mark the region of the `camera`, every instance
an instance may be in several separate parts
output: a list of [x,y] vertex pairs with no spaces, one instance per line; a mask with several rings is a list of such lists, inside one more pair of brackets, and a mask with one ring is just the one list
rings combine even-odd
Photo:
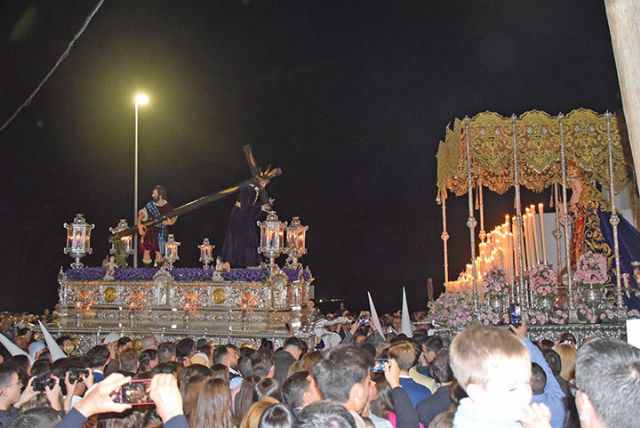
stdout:
[[34,379],[32,383],[32,387],[34,391],[45,392],[47,387],[51,390],[56,384],[56,380],[47,376],[41,376]]
[[83,376],[86,378],[90,375],[89,369],[83,368],[71,368],[68,370],[69,376],[69,382],[73,384],[79,381],[81,381]]
[[149,395],[149,391],[151,379],[143,379],[141,380],[134,380],[125,384],[118,390],[113,398],[113,402],[135,405],[144,405],[155,404]]
[[515,328],[520,327],[522,320],[521,310],[520,306],[512,303],[511,305],[510,303],[510,313],[509,311],[510,322]]

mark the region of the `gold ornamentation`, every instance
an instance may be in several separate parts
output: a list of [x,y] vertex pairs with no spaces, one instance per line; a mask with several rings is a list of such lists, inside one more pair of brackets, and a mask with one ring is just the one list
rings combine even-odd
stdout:
[[215,304],[221,305],[222,304],[226,302],[227,297],[225,291],[221,288],[217,288],[213,291],[212,296],[212,300],[213,300]]
[[[534,110],[522,114],[516,121],[519,178],[521,185],[535,192],[541,192],[555,182],[561,182],[560,157],[560,129],[558,117]],[[473,166],[473,184],[481,183],[496,193],[505,194],[513,184],[513,138],[510,119],[493,112],[483,112],[469,120],[469,133]],[[567,159],[570,168],[580,171],[580,178],[587,183],[599,183],[604,189],[609,186],[606,117],[587,109],[579,109],[571,112],[563,118]],[[467,175],[464,127],[462,122],[456,119],[451,127],[447,127],[444,142],[440,142],[438,153],[437,184],[442,192],[449,190],[459,197],[467,192]],[[614,165],[614,186],[617,191],[623,188],[631,181],[630,156],[625,156],[616,117],[612,114],[611,131]]]
[[116,301],[117,296],[117,292],[115,288],[116,287],[108,287],[104,289],[103,294],[103,298],[106,303],[112,303]]

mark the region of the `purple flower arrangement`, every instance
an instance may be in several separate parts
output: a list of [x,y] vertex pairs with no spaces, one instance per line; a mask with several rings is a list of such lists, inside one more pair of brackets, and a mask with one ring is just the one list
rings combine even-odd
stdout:
[[530,275],[529,278],[531,290],[535,298],[536,297],[545,297],[550,296],[555,297],[558,285],[557,277],[555,272],[550,265],[541,265],[533,267],[530,271]]
[[[268,278],[268,269],[233,269],[229,272],[222,273],[222,275],[225,281],[236,282],[265,282]],[[210,280],[214,272],[213,268],[206,269],[200,268],[173,268],[169,272],[176,282],[193,282],[206,281]],[[151,281],[159,269],[153,268],[117,268],[114,273],[114,280],[123,282],[134,281]],[[93,281],[102,280],[106,273],[106,269],[101,267],[85,267],[77,269],[72,269],[65,272],[66,278],[72,281]],[[294,269],[285,267],[282,270],[291,282],[298,280],[302,268]],[[302,273],[304,280],[310,280],[311,274],[306,270]]]
[[580,257],[577,266],[574,281],[579,285],[585,287],[606,285],[609,279],[607,272],[607,260],[602,254],[595,254],[591,252],[588,252]]

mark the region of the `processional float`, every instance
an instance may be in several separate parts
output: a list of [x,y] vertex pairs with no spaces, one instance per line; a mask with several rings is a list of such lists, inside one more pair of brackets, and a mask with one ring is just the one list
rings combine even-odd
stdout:
[[[616,285],[615,291],[618,309],[623,309],[618,232],[619,219],[614,195],[631,182],[630,166],[622,146],[618,121],[615,115],[608,113],[601,115],[586,109],[577,109],[566,115],[552,116],[544,112],[533,110],[518,116],[505,117],[493,112],[481,113],[472,118],[456,119],[451,127],[447,127],[445,139],[439,144],[437,173],[438,201],[442,205],[443,226],[444,274],[445,284],[454,283],[449,279],[446,201],[450,194],[457,196],[467,195],[468,203],[467,226],[469,230],[471,261],[468,274],[472,310],[477,318],[480,303],[479,282],[486,272],[478,272],[483,267],[476,257],[476,220],[474,210],[474,190],[480,215],[479,247],[482,252],[489,234],[485,231],[483,187],[502,195],[513,187],[515,191],[515,214],[511,225],[508,216],[500,236],[509,238],[507,254],[499,253],[505,258],[499,264],[513,273],[508,275],[509,301],[529,308],[534,304],[528,284],[526,267],[547,263],[545,242],[525,242],[522,236],[536,226],[536,211],[533,207],[533,224],[530,215],[530,209],[523,215],[520,192],[521,186],[538,193],[550,187],[555,198],[556,226],[553,235],[556,239],[558,258],[557,274],[560,278],[566,273],[566,307],[570,313],[576,309],[576,299],[571,259],[571,218],[569,213],[567,189],[569,179],[578,178],[598,192],[608,190],[608,201],[610,205]],[[563,262],[559,262],[562,244],[564,252]],[[565,238],[561,244],[561,227]],[[567,172],[570,167],[573,174],[572,178]],[[539,207],[542,221],[542,207]]]
[[[173,264],[178,258],[178,243],[171,234],[166,245],[165,259],[167,263],[159,269],[145,268],[126,268],[126,258],[133,252],[131,235],[137,232],[137,227],[129,227],[124,219],[111,232],[111,258],[105,267],[84,267],[79,259],[91,253],[90,232],[93,227],[79,214],[67,228],[67,244],[65,250],[75,261],[66,273],[61,269],[58,279],[60,285],[57,318],[58,333],[63,332],[78,337],[85,348],[99,342],[100,334],[115,331],[134,337],[151,333],[163,340],[165,336],[180,337],[190,335],[200,335],[224,342],[242,343],[268,337],[278,342],[293,333],[299,332],[302,325],[302,307],[308,298],[313,277],[308,267],[304,268],[297,260],[306,253],[305,238],[306,229],[295,216],[290,226],[278,219],[275,211],[269,211],[266,222],[257,222],[260,229],[260,247],[255,249],[268,259],[268,266],[231,269],[228,263],[218,262],[215,267],[208,267],[213,261],[213,246],[206,237],[198,247],[203,268],[174,268]],[[262,204],[273,205],[264,187],[283,172],[278,168],[259,168],[249,145],[243,148],[252,177],[219,191],[187,203],[163,215],[143,222],[148,228],[169,218],[180,216],[235,193],[246,185],[257,187]],[[282,252],[290,256],[282,270],[274,261]]]

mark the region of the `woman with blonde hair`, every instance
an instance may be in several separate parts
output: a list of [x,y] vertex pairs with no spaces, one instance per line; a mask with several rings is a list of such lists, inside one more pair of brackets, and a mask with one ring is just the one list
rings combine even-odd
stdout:
[[252,405],[247,413],[242,420],[239,428],[258,428],[262,417],[264,413],[271,405],[279,403],[276,399],[270,397],[266,397],[261,400],[256,402]]
[[561,362],[561,369],[560,376],[567,381],[572,381],[575,377],[575,370],[576,356],[577,352],[575,347],[571,344],[565,343],[557,345],[552,349],[559,354]]

